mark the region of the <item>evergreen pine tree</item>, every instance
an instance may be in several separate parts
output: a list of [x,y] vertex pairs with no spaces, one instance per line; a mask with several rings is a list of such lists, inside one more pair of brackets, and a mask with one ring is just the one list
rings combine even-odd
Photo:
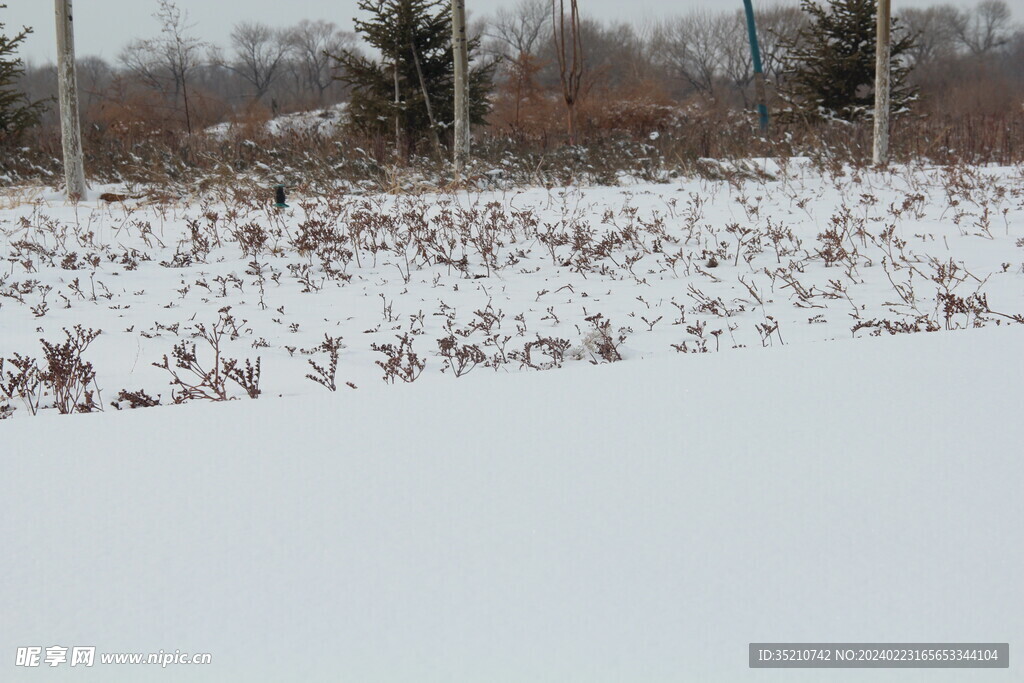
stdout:
[[[397,128],[402,143],[410,151],[429,138],[432,130],[443,138],[450,138],[454,115],[454,64],[451,43],[452,38],[450,2],[443,0],[360,0],[358,7],[371,15],[366,21],[355,19],[355,30],[383,56],[380,62],[371,60],[354,51],[346,51],[333,56],[339,69],[338,79],[352,86],[352,93],[349,104],[350,125],[361,132],[394,136]],[[471,123],[482,124],[490,108],[489,99],[495,62],[491,61],[471,67],[469,77]],[[479,38],[469,41],[470,60],[479,49]],[[396,81],[398,94],[396,105]]]
[[[877,0],[831,0],[824,6],[813,0],[801,0],[801,10],[809,16],[809,22],[794,38],[782,40],[785,49],[784,80],[780,95],[792,107],[791,114],[811,118],[837,118],[849,121],[871,116],[874,100]],[[898,19],[892,21],[891,62],[891,110],[894,115],[901,113],[916,98],[916,90],[907,84],[909,69],[904,56],[913,45],[913,37],[900,30]]]
[[[4,22],[0,21],[0,148],[17,141],[25,130],[37,124],[44,107],[43,102],[31,102],[26,95],[17,88],[17,82],[24,73],[24,63],[15,54],[19,46],[33,30],[25,28],[11,38],[6,37]],[[7,8],[6,4],[0,4],[0,10]]]

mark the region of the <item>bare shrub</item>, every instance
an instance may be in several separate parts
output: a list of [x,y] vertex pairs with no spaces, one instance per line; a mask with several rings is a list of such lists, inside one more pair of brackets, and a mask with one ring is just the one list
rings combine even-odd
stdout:
[[64,329],[66,340],[62,343],[52,343],[42,340],[44,358],[46,365],[39,377],[52,393],[54,407],[62,414],[69,414],[77,412],[91,412],[102,409],[94,398],[94,392],[88,388],[91,384],[98,395],[98,389],[95,384],[95,372],[91,363],[83,360],[82,355],[91,343],[102,331],[83,328],[77,324],[72,331]]
[[590,354],[592,364],[617,362],[623,360],[620,349],[627,337],[627,333],[632,331],[628,328],[620,328],[616,333],[612,328],[611,322],[600,313],[586,317],[585,320],[590,323],[592,327],[584,337],[582,346],[585,351]]
[[[8,401],[21,400],[30,414],[35,415],[43,408],[55,408],[61,414],[68,414],[103,410],[97,400],[99,389],[95,382],[95,372],[91,363],[84,360],[82,355],[101,332],[76,325],[72,330],[64,329],[65,340],[59,344],[40,339],[43,349],[43,366],[34,358],[17,354],[5,360],[0,359],[0,394]],[[9,404],[4,411],[5,415],[11,411]],[[46,397],[51,398],[47,405],[43,403]]]
[[[0,362],[0,390],[8,401],[21,400],[32,415],[36,415],[40,409],[43,396],[41,373],[38,367],[36,359],[15,353],[12,357],[6,359],[6,369],[3,358]],[[5,410],[6,415],[10,410]]]
[[195,336],[204,341],[213,355],[212,361],[206,368],[199,358],[196,343],[182,341],[175,345],[172,353],[174,365],[165,354],[162,361],[153,365],[166,371],[171,375],[172,397],[176,405],[191,400],[229,401],[228,382],[233,382],[243,389],[250,398],[257,399],[261,392],[259,386],[261,371],[261,360],[258,356],[254,365],[247,358],[243,368],[238,360],[223,356],[222,346],[226,338],[233,339],[239,335],[239,324],[230,313],[230,307],[220,309],[220,317],[211,327],[197,323]]
[[374,362],[384,370],[383,380],[387,383],[394,384],[397,378],[408,384],[414,381],[422,374],[427,362],[418,356],[413,349],[412,339],[407,332],[400,336],[396,336],[400,343],[396,346],[392,344],[372,344],[371,349],[385,355],[386,361],[378,360]]
[[542,337],[537,334],[537,339],[527,342],[522,351],[512,351],[509,355],[514,360],[518,360],[522,366],[538,370],[545,370],[559,368],[564,364],[566,354],[571,346],[571,342],[565,339],[553,337]]
[[455,335],[450,333],[446,336],[437,340],[440,355],[444,360],[445,364],[442,368],[442,373],[450,368],[456,377],[461,377],[473,370],[478,364],[483,363],[487,360],[486,354],[475,344],[462,343]]
[[310,359],[306,359],[313,371],[305,377],[323,386],[333,392],[337,390],[336,375],[339,356],[339,351],[342,347],[342,337],[331,337],[325,334],[324,341],[312,349],[302,351],[313,353],[322,352],[328,354],[328,361],[325,367]]

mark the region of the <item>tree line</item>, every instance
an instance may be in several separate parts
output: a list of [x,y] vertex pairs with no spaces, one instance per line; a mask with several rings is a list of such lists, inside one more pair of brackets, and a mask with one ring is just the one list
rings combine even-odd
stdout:
[[[194,132],[221,121],[261,121],[278,114],[348,103],[350,124],[362,133],[390,138],[407,152],[447,145],[452,117],[449,3],[445,0],[362,0],[351,30],[328,21],[304,21],[283,29],[248,20],[234,26],[228,45],[214,45],[197,38],[196,28],[172,0],[157,0],[153,35],[126,44],[113,64],[97,57],[80,58],[78,68],[85,133],[115,134],[132,125]],[[700,10],[643,23],[607,22],[588,17],[575,0],[520,0],[490,16],[471,18],[471,94],[473,123],[489,134],[577,141],[617,129],[645,135],[682,107],[713,113],[750,111],[755,99],[754,76],[742,10]],[[982,0],[968,9],[945,4],[899,10],[894,22],[893,68],[897,110],[921,116],[999,113],[1021,108],[1024,97],[1024,33],[1004,0]],[[867,70],[872,69],[875,0],[802,1],[798,3],[758,4],[756,15],[770,107],[776,117],[855,119],[866,114],[873,96]],[[0,41],[0,137],[33,123],[53,126],[56,67],[21,63],[16,56],[22,31]]]

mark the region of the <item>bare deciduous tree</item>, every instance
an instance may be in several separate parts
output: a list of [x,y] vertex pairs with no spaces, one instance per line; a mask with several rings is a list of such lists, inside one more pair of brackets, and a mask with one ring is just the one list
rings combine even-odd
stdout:
[[231,34],[231,41],[233,52],[233,60],[224,64],[252,86],[254,90],[254,98],[257,102],[262,99],[280,73],[284,61],[290,49],[287,34],[261,23],[249,22],[241,22],[235,26]]
[[332,77],[332,62],[330,55],[355,50],[356,38],[354,33],[340,30],[335,23],[322,20],[313,21],[303,20],[288,32],[288,41],[292,48],[292,57],[300,79],[306,89],[314,98],[318,105],[323,105],[326,91],[336,82]]
[[485,34],[490,40],[490,51],[506,59],[513,59],[520,55],[534,55],[540,50],[542,37],[551,19],[545,0],[520,0],[513,9],[499,8],[494,19],[485,30]]
[[[745,108],[749,105],[748,86],[754,81],[753,60],[748,40],[745,15],[738,10],[729,16],[722,16],[717,25],[716,37],[718,41],[722,75],[729,84],[734,87],[741,97]],[[762,26],[761,34],[765,32]]]
[[517,130],[520,126],[522,105],[537,89],[534,77],[542,65],[537,53],[545,47],[544,40],[551,16],[545,0],[520,0],[513,9],[500,8],[494,20],[485,27],[484,34],[488,39],[484,49],[500,61],[501,77],[506,79],[513,102],[512,124]]
[[[727,12],[694,11],[662,22],[654,27],[650,41],[652,56],[672,79],[683,84],[683,92],[690,92],[717,99],[724,93],[723,86],[727,85],[740,96],[745,106],[749,103],[749,88],[753,80],[753,68],[743,11]],[[763,70],[767,80],[777,83],[781,77],[786,41],[794,38],[807,20],[797,6],[780,4],[756,11]]]
[[905,29],[916,38],[914,45],[908,51],[908,55],[914,65],[923,65],[952,56],[955,52],[958,40],[958,32],[961,22],[960,11],[948,4],[922,8],[907,8],[898,13],[897,17]]
[[600,85],[611,87],[632,86],[640,80],[648,77],[649,61],[647,51],[633,26],[625,22],[603,23],[584,18],[579,26],[584,48],[584,57],[587,68],[587,74],[582,89],[584,96],[600,81]]
[[956,34],[960,42],[975,56],[983,56],[1007,44],[1010,39],[1010,10],[1004,0],[981,0],[972,11],[962,12],[956,25]]
[[86,107],[92,106],[102,101],[102,92],[110,83],[116,74],[111,65],[101,58],[94,56],[88,56],[77,59],[78,77],[81,99]]
[[207,43],[189,34],[194,25],[188,23],[188,14],[179,9],[172,0],[158,0],[158,11],[154,16],[161,24],[161,35],[157,38],[132,41],[121,53],[119,58],[123,65],[149,86],[175,99],[182,96],[187,130],[191,134],[192,126],[188,89],[191,75],[201,64],[201,52],[209,47]]
[[575,145],[577,140],[577,108],[582,81],[584,67],[583,62],[583,48],[580,29],[580,17],[577,0],[569,0],[570,8],[567,27],[566,23],[565,0],[552,0],[554,46],[558,62],[563,96],[566,106],[569,143]]
[[796,5],[780,4],[754,12],[759,30],[759,38],[763,69],[766,77],[778,83],[782,75],[786,54],[785,44],[797,36],[806,24],[807,17]]
[[724,47],[731,31],[729,24],[735,24],[734,16],[704,11],[695,11],[686,15],[670,19],[662,23],[654,32],[654,49],[664,67],[668,69],[673,77],[686,83],[692,90],[709,97],[714,97],[718,78],[726,60]]

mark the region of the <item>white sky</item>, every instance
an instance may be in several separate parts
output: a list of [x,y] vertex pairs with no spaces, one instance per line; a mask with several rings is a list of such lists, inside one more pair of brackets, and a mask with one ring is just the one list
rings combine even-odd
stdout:
[[[226,47],[232,26],[239,21],[246,20],[281,26],[292,25],[303,19],[324,19],[333,21],[346,30],[352,30],[352,18],[358,14],[357,0],[177,0],[177,5],[188,13],[196,36]],[[114,61],[122,47],[132,39],[155,36],[159,29],[153,15],[157,6],[156,0],[78,0],[74,6],[77,51],[80,56],[95,55]],[[580,0],[581,13],[600,19],[639,22],[661,16],[683,13],[692,8],[743,8],[741,0]],[[54,0],[0,0],[8,5],[7,10],[0,10],[0,19],[7,27],[7,34],[24,25],[34,27],[36,32],[23,44],[22,57],[37,63],[54,60]],[[500,6],[515,6],[515,0],[466,0],[471,18],[490,15]],[[901,7],[939,4],[933,0],[894,0],[893,11]],[[1018,21],[1024,13],[1020,0],[1009,0]],[[973,6],[974,0],[945,0],[961,6]],[[755,7],[765,4],[765,0],[754,0]]]

